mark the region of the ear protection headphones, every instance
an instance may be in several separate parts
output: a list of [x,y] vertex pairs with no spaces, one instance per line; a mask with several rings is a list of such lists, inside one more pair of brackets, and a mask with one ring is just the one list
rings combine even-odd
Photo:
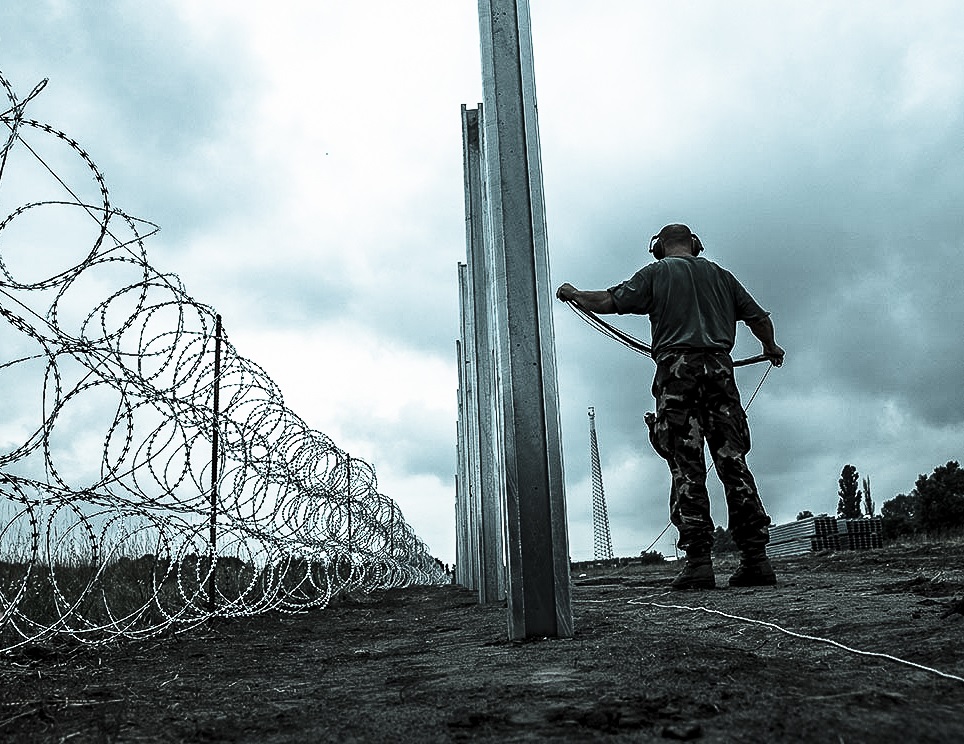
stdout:
[[[652,253],[657,260],[662,260],[665,256],[665,249],[663,245],[662,231],[658,234],[652,236],[650,243],[649,252]],[[690,232],[691,250],[693,256],[697,256],[705,249],[699,237],[694,233]]]

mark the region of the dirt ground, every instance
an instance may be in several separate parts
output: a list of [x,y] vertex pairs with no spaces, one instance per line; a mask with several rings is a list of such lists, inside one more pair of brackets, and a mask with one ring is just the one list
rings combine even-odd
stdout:
[[[479,606],[471,592],[454,586],[394,590],[344,598],[321,611],[297,615],[274,614],[225,622],[182,635],[105,649],[38,647],[0,658],[0,742],[372,742],[635,741],[688,740],[706,742],[964,742],[964,544],[908,546],[775,560],[780,580],[777,588],[668,593],[675,565],[638,566],[574,576],[575,638],[508,642],[505,606]],[[748,619],[771,623],[803,635],[829,639],[861,651],[892,656],[858,654],[819,640],[795,637]],[[735,564],[717,560],[722,582]],[[929,667],[959,679],[903,664],[901,660]]]

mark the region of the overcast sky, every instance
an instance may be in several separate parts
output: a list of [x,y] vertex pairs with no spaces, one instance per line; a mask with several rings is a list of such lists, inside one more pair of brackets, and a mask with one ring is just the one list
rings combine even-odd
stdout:
[[[552,279],[590,290],[616,284],[648,261],[647,238],[668,222],[685,222],[703,238],[707,257],[731,269],[772,316],[788,361],[770,375],[749,411],[754,446],[749,459],[774,522],[791,521],[800,510],[834,513],[839,472],[849,462],[870,479],[876,504],[912,489],[917,476],[963,454],[964,422],[961,278],[964,270],[964,10],[955,2],[707,1],[697,2],[534,0],[531,5]],[[44,77],[51,81],[26,113],[77,138],[105,174],[115,206],[162,227],[147,245],[152,264],[180,276],[192,296],[217,308],[239,353],[263,365],[298,416],[377,469],[379,490],[399,503],[408,521],[442,561],[453,561],[456,393],[457,263],[465,260],[460,108],[482,100],[476,3],[465,0],[279,2],[265,6],[216,0],[159,0],[153,3],[7,0],[0,5],[0,69],[22,98]],[[632,556],[651,544],[667,522],[668,472],[649,446],[641,415],[651,408],[652,363],[598,335],[561,304],[555,306],[571,551],[577,560],[593,555],[587,407],[594,406],[614,551]],[[756,389],[765,368],[757,364],[738,373],[745,399]],[[714,515],[725,526],[723,495],[711,475]],[[741,327],[737,356],[759,352],[749,332]],[[646,319],[620,318],[621,327],[646,337]],[[670,533],[653,548],[673,555]]]

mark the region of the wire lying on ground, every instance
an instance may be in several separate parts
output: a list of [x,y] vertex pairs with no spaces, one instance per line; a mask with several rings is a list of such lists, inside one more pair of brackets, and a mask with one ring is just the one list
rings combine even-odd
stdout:
[[884,653],[865,651],[851,647],[831,639],[805,634],[790,630],[771,622],[741,616],[706,607],[671,604],[640,600],[629,600],[629,604],[640,606],[649,606],[664,609],[683,610],[691,612],[702,612],[716,615],[741,622],[763,626],[798,639],[827,644],[844,651],[857,655],[883,659],[903,665],[948,679],[964,683],[964,677],[959,676]]

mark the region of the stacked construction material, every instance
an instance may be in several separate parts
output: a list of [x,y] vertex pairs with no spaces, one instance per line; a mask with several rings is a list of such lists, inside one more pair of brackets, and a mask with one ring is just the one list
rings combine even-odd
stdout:
[[813,542],[817,533],[817,519],[824,519],[811,516],[791,523],[769,527],[770,540],[767,550],[769,557],[786,557],[804,554],[814,549]]
[[852,550],[878,548],[882,547],[880,517],[865,519],[845,520],[825,515],[813,516],[770,528],[770,542],[767,549],[769,557],[786,557],[805,554],[813,551],[832,550]]
[[837,520],[838,542],[839,549],[849,549],[854,550],[878,548],[882,547],[881,526],[882,522],[880,517],[866,519]]
[[812,549],[815,551],[828,550],[835,550],[839,548],[838,522],[837,518],[826,515],[821,515],[813,518],[815,530],[812,542]]

